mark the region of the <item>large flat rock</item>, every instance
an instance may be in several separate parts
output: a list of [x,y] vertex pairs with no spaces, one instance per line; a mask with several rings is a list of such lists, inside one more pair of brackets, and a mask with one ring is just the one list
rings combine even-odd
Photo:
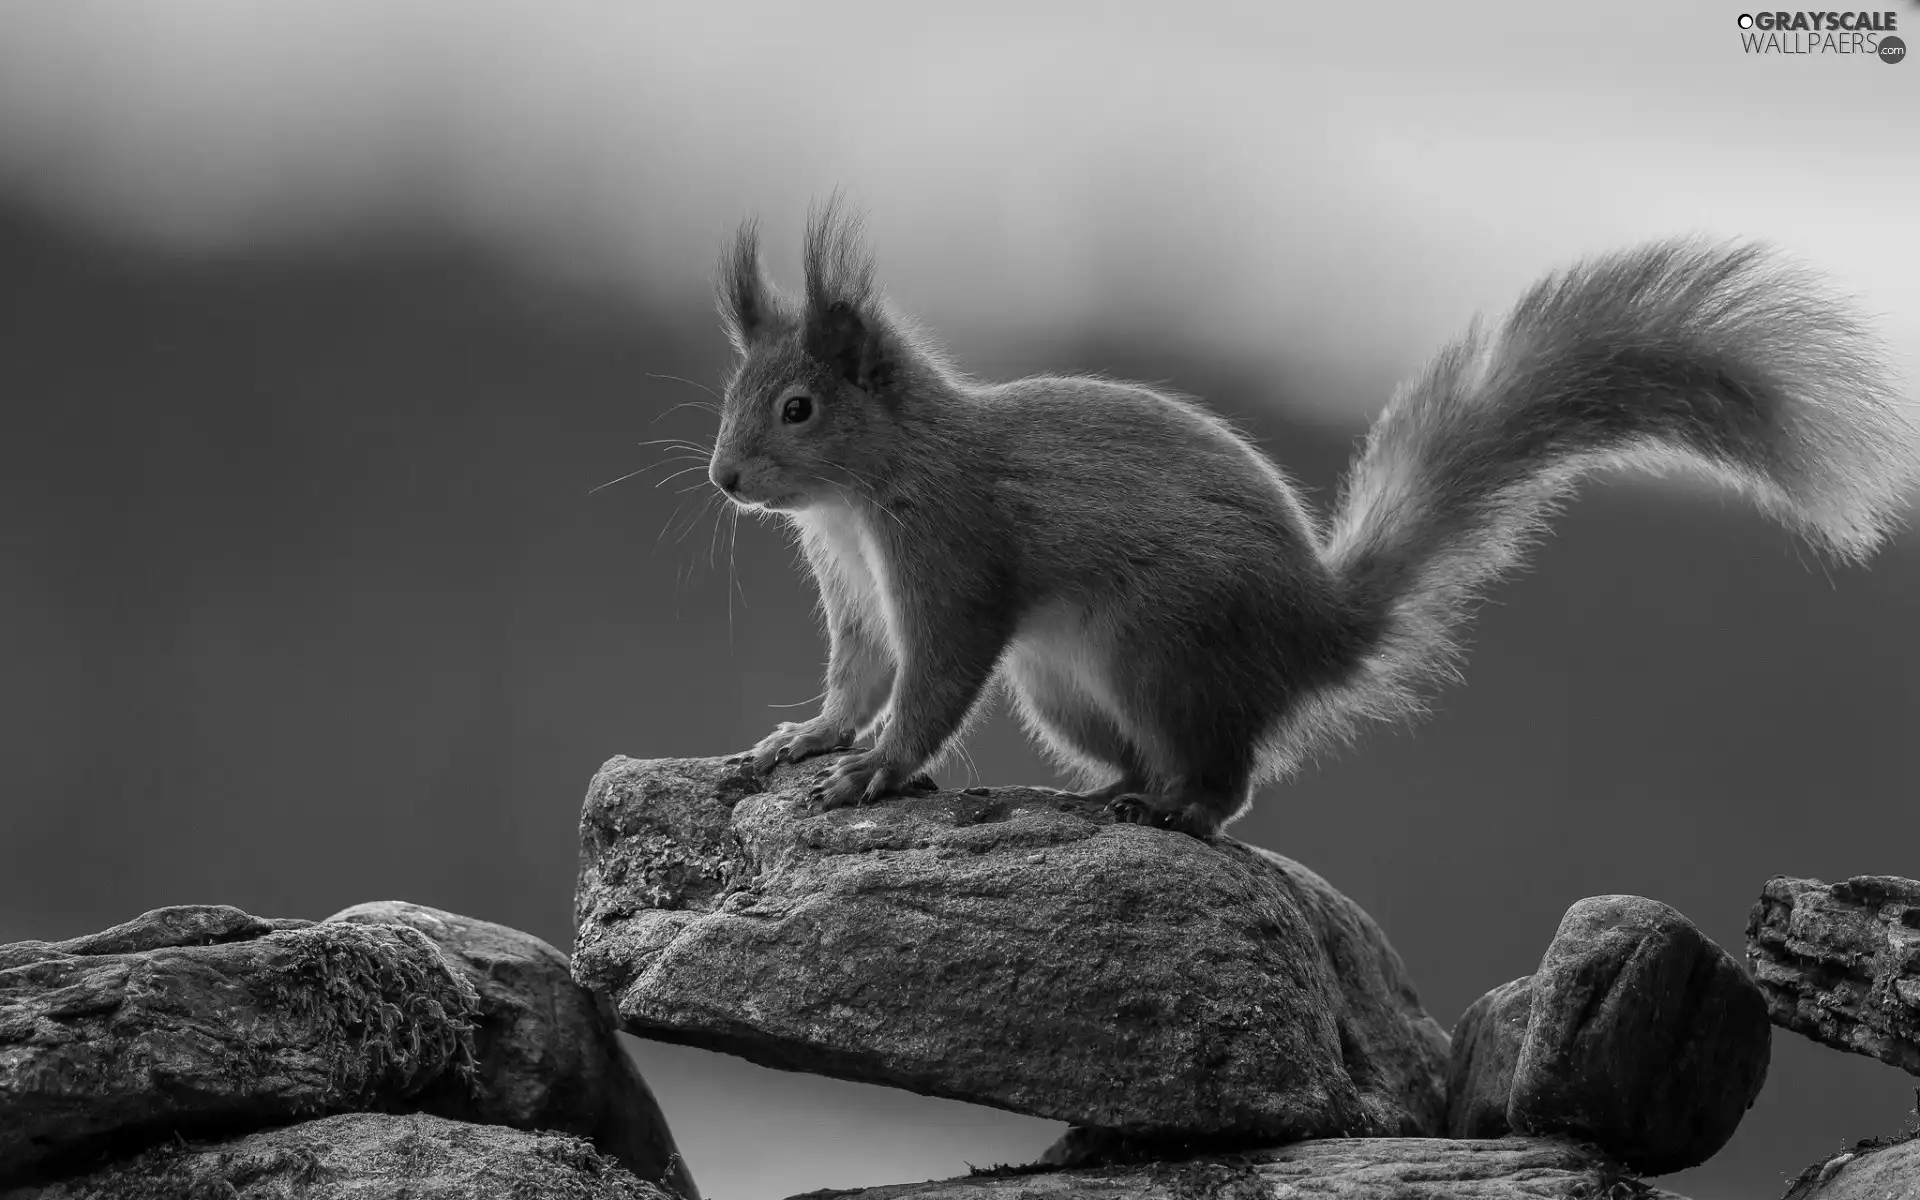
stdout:
[[479,1003],[474,1017],[475,1069],[470,1078],[442,1079],[414,1101],[421,1110],[461,1120],[583,1136],[641,1178],[665,1184],[687,1200],[699,1195],[657,1100],[619,1041],[608,1002],[574,983],[566,956],[539,937],[498,924],[398,900],[360,904],[327,919],[369,925],[401,925],[425,934],[475,990]]
[[1817,880],[1779,877],[1769,880],[1749,916],[1747,959],[1774,1023],[1834,1048],[1865,1054],[1920,1076],[1920,881],[1889,876],[1864,876],[1829,884]]
[[806,786],[825,759],[757,777],[739,759],[613,760],[594,777],[583,811],[574,976],[612,998],[622,1027],[642,1036],[727,1051],[766,1065],[901,1087],[1134,1135],[1264,1140],[1341,1135],[1438,1135],[1444,1127],[1447,1035],[1422,1009],[1399,959],[1370,917],[1311,871],[1277,855],[1225,838],[1205,840],[1108,820],[1100,805],[1024,788],[946,792],[819,814],[805,807]]
[[357,1113],[312,1120],[213,1143],[165,1143],[126,1160],[50,1183],[0,1192],[0,1200],[334,1200],[660,1200],[675,1200],[661,1189],[634,1176],[583,1139],[461,1122],[424,1114],[397,1115]]
[[58,943],[24,942],[0,947],[0,1181],[80,1156],[183,1130],[249,1128],[306,1115],[391,1105],[446,1077],[470,1077],[474,1066],[472,1032],[480,1000],[471,984],[450,970],[435,944],[410,928],[266,920],[223,905],[159,909],[99,934]]
[[1408,1139],[1339,1139],[1311,1141],[1228,1156],[1203,1156],[1188,1160],[1033,1173],[983,1174],[949,1180],[857,1190],[814,1192],[792,1200],[1189,1200],[1215,1196],[1225,1200],[1614,1200],[1681,1200],[1669,1193],[1643,1186],[1589,1149],[1561,1141],[1512,1137],[1494,1140]]

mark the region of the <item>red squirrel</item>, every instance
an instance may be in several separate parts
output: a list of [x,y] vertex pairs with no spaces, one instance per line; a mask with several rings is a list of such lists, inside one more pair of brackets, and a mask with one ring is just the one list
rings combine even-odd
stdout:
[[734,504],[776,514],[795,528],[820,592],[830,646],[824,706],[812,720],[783,724],[753,750],[757,770],[843,749],[873,731],[872,747],[839,757],[814,786],[824,808],[878,801],[903,790],[954,745],[996,684],[1006,686],[1027,729],[1119,819],[1208,836],[1245,811],[1256,788],[1353,736],[1363,721],[1414,717],[1433,688],[1455,678],[1473,602],[1518,559],[1583,474],[1614,466],[1690,467],[1721,480],[1837,560],[1863,561],[1897,528],[1920,469],[1920,440],[1866,324],[1807,271],[1761,245],[1669,240],[1586,261],[1536,282],[1490,333],[1474,326],[1398,390],[1372,427],[1329,516],[1315,514],[1283,472],[1230,424],[1191,399],[1141,384],[1052,374],[991,384],[970,377],[881,296],[858,223],[833,203],[811,215],[804,243],[804,292],[785,296],[764,275],[754,223],[744,223],[722,258],[718,308],[737,358],[726,386],[709,478]]

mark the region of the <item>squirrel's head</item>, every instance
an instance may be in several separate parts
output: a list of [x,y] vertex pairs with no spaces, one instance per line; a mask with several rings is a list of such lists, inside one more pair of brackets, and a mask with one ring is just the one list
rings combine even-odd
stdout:
[[914,351],[898,320],[888,314],[874,286],[872,263],[862,246],[857,225],[830,203],[810,218],[805,241],[805,295],[798,303],[779,292],[763,273],[754,223],[744,223],[723,256],[718,290],[720,315],[737,357],[726,391],[708,477],[731,499],[744,507],[793,512],[875,488],[893,455],[888,452],[916,367]]

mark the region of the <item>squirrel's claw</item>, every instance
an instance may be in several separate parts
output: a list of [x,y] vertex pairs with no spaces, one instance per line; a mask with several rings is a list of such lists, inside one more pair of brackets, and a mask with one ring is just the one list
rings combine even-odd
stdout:
[[1181,833],[1203,839],[1218,831],[1218,822],[1209,820],[1206,807],[1180,801],[1163,799],[1135,793],[1126,793],[1113,798],[1106,807],[1115,823],[1136,824]]
[[756,745],[750,754],[756,773],[764,775],[777,765],[797,763],[806,759],[851,748],[852,731],[829,724],[817,717],[805,722],[784,722]]
[[851,754],[839,760],[825,772],[825,778],[816,785],[822,808],[828,810],[876,802],[897,795],[906,790],[921,790],[921,776],[910,780],[904,772],[881,756],[877,749]]

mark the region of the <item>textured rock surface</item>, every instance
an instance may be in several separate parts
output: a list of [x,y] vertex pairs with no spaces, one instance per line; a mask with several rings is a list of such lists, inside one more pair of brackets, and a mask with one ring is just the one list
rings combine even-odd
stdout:
[[815,1192],[792,1200],[1039,1200],[1055,1197],[1083,1200],[1374,1200],[1679,1200],[1671,1194],[1637,1184],[1588,1149],[1555,1140],[1514,1138],[1494,1140],[1404,1139],[1390,1138],[1309,1141],[1241,1154],[1125,1166],[964,1178],[850,1191]]
[[1920,1195],[1920,1135],[1897,1140],[1861,1142],[1851,1151],[1810,1167],[1795,1179],[1782,1200],[1913,1200]]
[[0,1200],[354,1200],[665,1200],[668,1194],[638,1178],[579,1138],[459,1122],[424,1114],[394,1115],[355,1113],[309,1121],[212,1144],[165,1144],[123,1162],[48,1184],[0,1193]]
[[358,905],[327,919],[374,925],[405,925],[429,937],[475,989],[478,999],[474,1037],[477,1065],[471,1087],[459,1080],[438,1082],[416,1101],[421,1110],[456,1119],[583,1136],[643,1179],[663,1183],[690,1200],[698,1194],[655,1097],[618,1041],[609,1005],[572,981],[567,957],[539,938],[508,927],[410,903],[391,901]]
[[1763,1084],[1770,1056],[1770,1029],[1764,1001],[1739,962],[1702,935],[1682,914],[1659,902],[1629,895],[1582,899],[1568,910],[1532,981],[1532,1011],[1515,1069],[1508,1111],[1509,1126],[1522,1133],[1563,1134],[1590,1140],[1641,1173],[1662,1174],[1702,1163],[1727,1143]]
[[222,905],[161,909],[99,934],[60,943],[26,942],[0,947],[0,1178],[104,1146],[171,1131],[259,1125],[329,1111],[375,1107],[414,1094],[437,1079],[471,1072],[476,992],[449,969],[433,943],[408,928],[265,920]]
[[1225,838],[1207,841],[1108,820],[1098,805],[1025,788],[948,792],[819,814],[804,809],[805,786],[826,759],[756,778],[738,760],[615,760],[595,775],[584,809],[574,971],[581,983],[612,996],[623,1027],[644,1036],[728,1051],[767,1065],[885,1084],[1133,1134],[1227,1134],[1264,1139],[1340,1134],[1438,1134],[1443,1124],[1447,1035],[1421,1010],[1399,960],[1371,918],[1303,866]]
[[1497,1138],[1509,1133],[1508,1108],[1516,1063],[1526,1034],[1532,1006],[1531,976],[1526,976],[1490,991],[1469,1007],[1456,1024],[1451,1036],[1451,1062],[1448,1078],[1447,1136],[1458,1138]]
[[1777,877],[1769,881],[1749,917],[1747,957],[1774,1023],[1832,1047],[1868,1055],[1920,1076],[1920,880],[1869,876],[1828,884],[1815,880]]

